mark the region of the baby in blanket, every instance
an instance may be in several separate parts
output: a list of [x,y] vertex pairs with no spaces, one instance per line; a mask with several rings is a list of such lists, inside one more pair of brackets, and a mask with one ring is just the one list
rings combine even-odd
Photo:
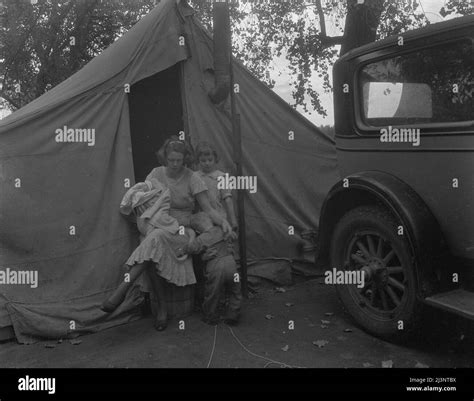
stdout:
[[188,227],[180,227],[177,220],[169,215],[170,203],[170,191],[163,186],[157,179],[150,179],[149,181],[139,182],[129,189],[124,196],[120,205],[120,212],[125,215],[133,216],[142,239],[154,229],[161,229],[167,231],[172,234],[181,234],[183,237],[182,241],[176,241],[174,251],[177,257],[182,258],[187,258],[185,250],[186,243],[191,244],[194,240],[196,236],[194,231]]

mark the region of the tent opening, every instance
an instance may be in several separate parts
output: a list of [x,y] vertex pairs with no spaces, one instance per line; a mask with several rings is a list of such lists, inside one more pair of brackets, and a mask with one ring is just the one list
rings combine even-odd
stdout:
[[142,80],[132,85],[129,97],[130,124],[133,160],[136,182],[143,181],[149,172],[158,165],[155,153],[163,144],[166,139],[173,134],[177,135],[183,128],[183,115],[179,79],[180,65],[177,64],[169,68]]

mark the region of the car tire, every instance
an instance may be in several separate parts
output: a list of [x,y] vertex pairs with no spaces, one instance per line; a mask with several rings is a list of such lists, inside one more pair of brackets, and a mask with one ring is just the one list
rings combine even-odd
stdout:
[[330,251],[331,268],[344,271],[363,270],[365,281],[363,288],[358,288],[357,284],[335,284],[338,296],[345,309],[361,327],[371,334],[392,341],[406,339],[418,330],[422,313],[422,305],[417,296],[418,292],[414,260],[405,230],[400,230],[401,225],[389,212],[378,206],[360,206],[349,211],[339,220],[333,233]]

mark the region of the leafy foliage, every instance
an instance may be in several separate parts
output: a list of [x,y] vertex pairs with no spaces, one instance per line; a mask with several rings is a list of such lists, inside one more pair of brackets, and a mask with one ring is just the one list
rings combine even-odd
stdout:
[[132,0],[39,0],[36,5],[26,0],[4,0],[1,9],[0,48],[1,72],[3,88],[0,94],[14,109],[21,107],[42,94],[47,90],[66,79],[112,43],[153,7],[153,0],[136,1]]
[[[292,89],[293,107],[301,106],[305,112],[311,113],[313,110],[324,116],[328,115],[321,102],[320,95],[313,85],[312,78],[313,74],[317,74],[324,91],[329,92],[331,88],[330,72],[338,54],[338,49],[333,46],[327,46],[320,34],[321,30],[314,3],[276,1],[274,2],[248,2],[240,8],[240,13],[236,19],[236,7],[231,11],[233,43],[233,53],[253,74],[272,88],[275,84],[271,73],[273,61],[283,54],[287,60],[291,78],[290,83]],[[423,26],[426,22],[416,1],[412,0],[385,1],[385,7],[376,36],[381,38],[417,27]],[[336,33],[342,34],[347,9],[344,1],[328,0],[323,5],[323,10]],[[196,0],[190,3],[199,11],[199,15],[208,29],[212,31],[212,17],[210,3],[199,5],[200,1]]]
[[[29,0],[4,0],[0,12],[0,60],[1,64],[0,81],[4,84],[0,94],[7,101],[12,109],[19,108],[67,78],[107,47],[156,5],[154,0],[40,0],[33,6]],[[337,46],[328,45],[322,38],[318,15],[314,2],[276,1],[272,2],[231,2],[230,10],[233,39],[233,53],[258,78],[273,88],[275,84],[275,60],[282,57],[287,60],[293,99],[293,107],[300,106],[306,111],[326,115],[318,90],[313,85],[314,73],[318,77],[324,91],[329,92],[331,88],[330,70],[338,54]],[[376,36],[380,38],[424,25],[426,21],[416,0],[385,1]],[[334,35],[342,35],[347,8],[345,1],[325,0],[322,5],[328,26]],[[212,32],[212,5],[211,1],[188,0],[206,29]],[[444,12],[471,13],[464,1],[448,0]],[[76,39],[75,46],[70,45],[71,36]],[[21,91],[16,94],[15,85],[19,83]]]
[[440,12],[441,16],[445,17],[445,16],[453,14],[466,15],[470,15],[474,13],[474,3],[469,0],[448,0],[445,5],[445,6],[441,8]]

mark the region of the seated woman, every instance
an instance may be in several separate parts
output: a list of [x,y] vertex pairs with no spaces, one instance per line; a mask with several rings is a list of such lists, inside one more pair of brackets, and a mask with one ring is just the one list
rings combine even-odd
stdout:
[[[177,245],[182,247],[190,240],[186,233],[179,232],[174,234],[166,230],[160,229],[154,229],[149,231],[145,237],[126,262],[127,266],[142,266],[148,262],[153,262],[148,272],[149,279],[156,302],[156,315],[155,328],[160,331],[166,328],[168,315],[165,294],[165,281],[180,287],[196,283],[191,258],[179,256],[176,250]],[[177,220],[178,224],[185,227],[189,226],[191,215],[197,203],[202,210],[208,213],[214,224],[221,227],[226,236],[232,236],[232,230],[228,222],[215,210],[210,205],[206,185],[196,173],[184,166],[185,159],[189,159],[192,155],[184,142],[172,138],[167,140],[162,148],[166,165],[154,168],[146,178],[146,182],[156,181],[169,191],[170,199],[169,215]]]

